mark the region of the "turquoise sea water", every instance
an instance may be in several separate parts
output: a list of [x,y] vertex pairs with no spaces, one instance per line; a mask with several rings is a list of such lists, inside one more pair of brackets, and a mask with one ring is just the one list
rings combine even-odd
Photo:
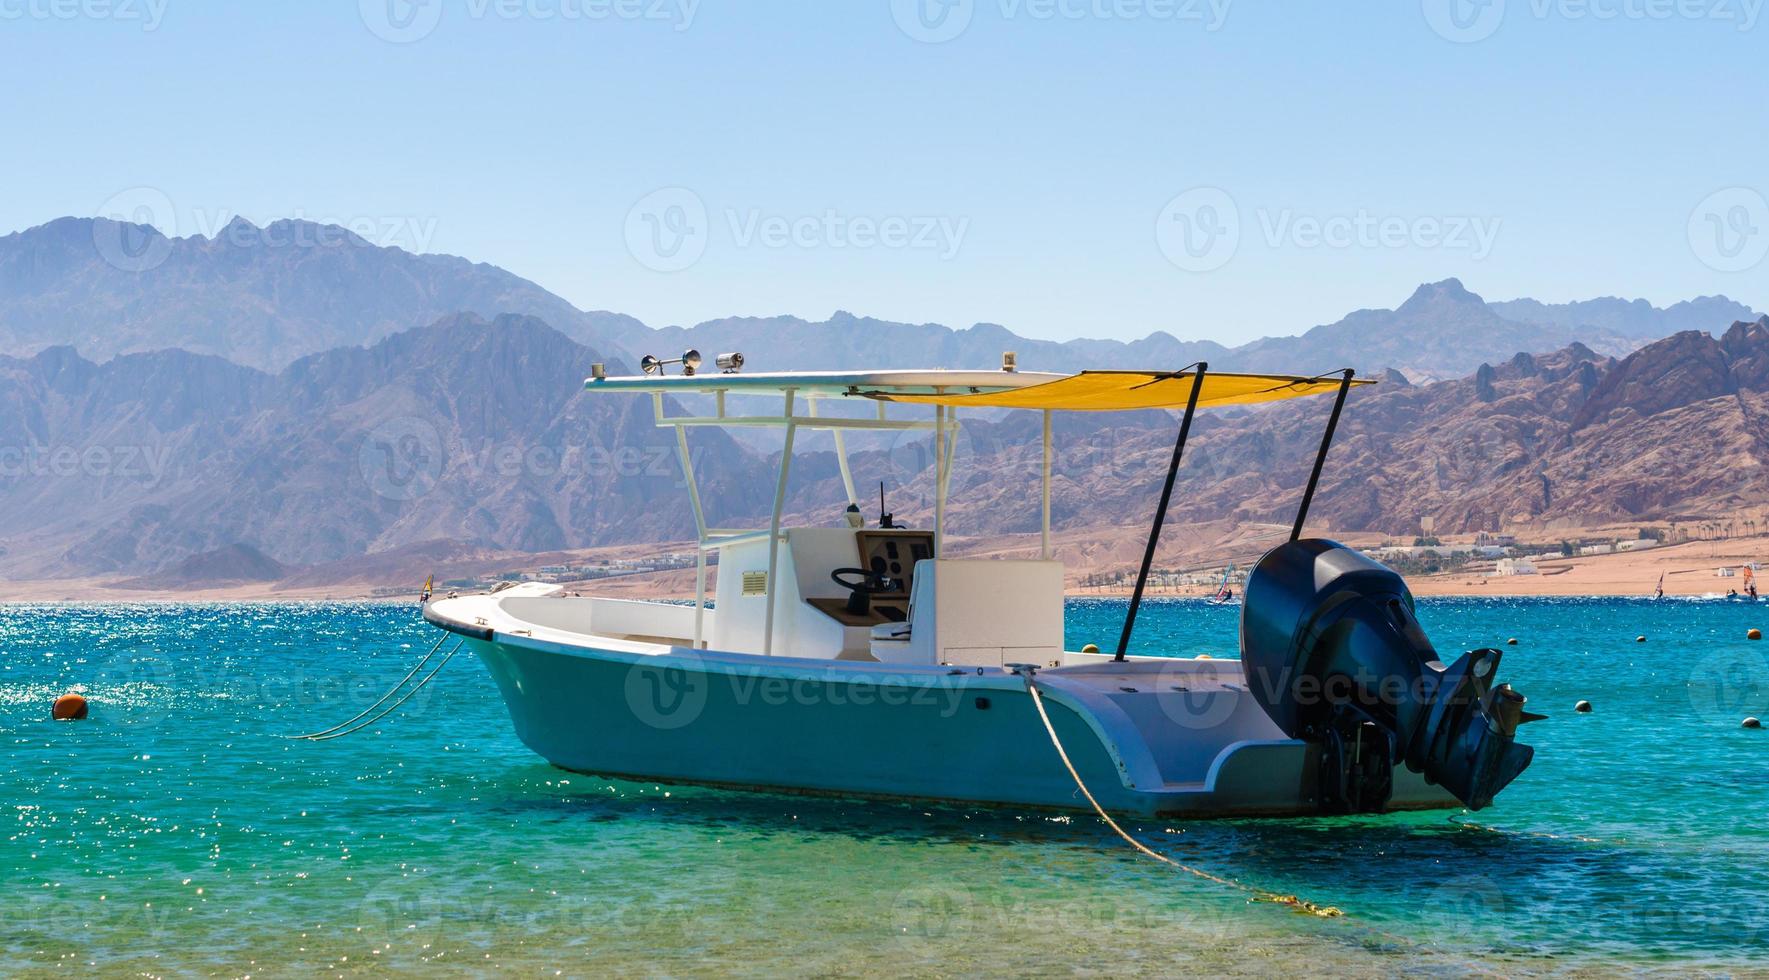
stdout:
[[[1608,972],[1618,969],[1746,972],[1769,957],[1769,732],[1740,729],[1743,715],[1769,716],[1769,647],[1744,639],[1748,627],[1769,628],[1769,604],[1676,601],[1424,599],[1421,620],[1445,653],[1519,637],[1501,672],[1552,718],[1524,729],[1537,759],[1492,809],[1460,819],[1454,811],[1374,817],[1131,825],[1149,846],[1213,873],[1345,909],[1344,919],[1313,919],[1139,857],[1091,818],[1003,810],[761,795],[610,781],[554,770],[520,746],[484,668],[460,657],[399,715],[358,736],[319,744],[271,737],[326,727],[369,706],[434,640],[411,606],[360,605],[0,607],[0,974],[266,975],[517,972],[530,975],[738,973],[1314,973]],[[1143,651],[1232,652],[1237,608],[1157,599],[1138,621]],[[1115,642],[1122,601],[1074,600],[1068,610],[1069,644]],[[94,706],[86,723],[49,723],[49,701],[70,688],[86,691]]]

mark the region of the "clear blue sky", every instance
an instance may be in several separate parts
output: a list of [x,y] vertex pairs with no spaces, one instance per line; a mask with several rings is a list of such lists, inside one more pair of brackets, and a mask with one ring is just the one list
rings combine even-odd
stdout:
[[1641,296],[1661,304],[1712,292],[1769,308],[1769,94],[1765,0],[1401,0],[1380,3],[1124,0],[941,0],[753,2],[726,0],[0,0],[1,232],[147,199],[168,231],[209,231],[228,214],[354,221],[387,242],[497,263],[587,307],[629,312],[656,326],[734,314],[826,316],[837,309],[907,321],[998,322],[1035,337],[1175,335],[1232,342],[1300,331],[1361,306],[1395,306],[1420,282],[1456,275],[1487,298]]

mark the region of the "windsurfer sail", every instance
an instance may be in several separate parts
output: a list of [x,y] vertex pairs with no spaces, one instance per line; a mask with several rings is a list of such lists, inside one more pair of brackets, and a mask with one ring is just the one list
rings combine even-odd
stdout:
[[1745,593],[1750,599],[1755,600],[1758,598],[1758,591],[1755,579],[1755,573],[1753,567],[1747,564],[1743,570]]
[[1664,574],[1662,571],[1655,592],[1654,599],[1662,599],[1664,595]]
[[1231,601],[1234,597],[1233,589],[1228,584],[1234,568],[1232,564],[1225,569],[1222,581],[1219,585],[1219,588],[1213,596],[1211,601],[1215,603],[1225,603]]

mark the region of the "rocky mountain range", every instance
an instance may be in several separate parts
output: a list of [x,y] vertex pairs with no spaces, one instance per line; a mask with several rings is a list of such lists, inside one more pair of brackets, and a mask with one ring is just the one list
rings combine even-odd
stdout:
[[[17,577],[154,572],[207,552],[245,544],[282,565],[303,566],[430,541],[485,542],[524,552],[673,537],[692,527],[671,434],[654,428],[648,400],[581,398],[579,388],[597,354],[532,318],[458,316],[363,347],[347,347],[301,359],[275,375],[183,350],[125,355],[98,365],[61,346],[24,359],[0,357],[0,574]],[[717,477],[708,491],[752,511],[767,482],[742,479],[757,462],[718,432],[696,433],[695,451]]]
[[[869,365],[881,367],[993,367],[1004,350],[1015,350],[1027,369],[1061,370],[1150,365],[1178,367],[1204,359],[1222,371],[1326,371],[1349,365],[1367,373],[1393,367],[1415,380],[1457,377],[1518,351],[1549,351],[1578,340],[1604,354],[1624,355],[1643,343],[1684,329],[1709,329],[1758,314],[1722,296],[1657,308],[1643,301],[1604,299],[1555,306],[1526,299],[1489,304],[1454,279],[1424,286],[1397,308],[1363,310],[1296,336],[1273,336],[1233,348],[1160,331],[1133,342],[1087,339],[1053,342],[1022,337],[995,323],[956,329],[936,324],[904,324],[839,312],[821,323],[790,316],[729,318],[657,330],[621,313],[582,310],[533,283],[493,266],[373,244],[344,228],[288,219],[259,227],[239,217],[211,236],[167,237],[149,226],[98,219],[66,218],[0,238],[0,353],[25,355],[64,345],[97,362],[122,354],[176,348],[274,372],[305,356],[351,345],[370,345],[396,332],[462,312],[490,319],[508,312],[536,317],[580,343],[632,362],[646,352],[668,357],[684,348],[745,351],[758,369],[801,370]],[[1182,332],[1207,335],[1210,324],[1195,324]]]
[[[1016,350],[1028,370],[1210,363],[1219,370],[1328,370],[1350,364],[1383,383],[1354,392],[1314,513],[1323,528],[1411,534],[1429,517],[1442,532],[1700,519],[1757,505],[1769,491],[1762,420],[1769,397],[1769,321],[1722,297],[1659,307],[1610,299],[1554,306],[1524,299],[1490,304],[1452,279],[1423,286],[1394,310],[1364,310],[1296,337],[1270,338],[1235,348],[1158,333],[1139,341],[1033,341],[991,324],[956,330],[837,314],[829,320],[736,318],[655,330],[619,314],[585,312],[500,269],[341,239],[320,237],[321,226],[241,224],[211,238],[165,239],[146,227],[69,219],[0,239],[0,579],[103,575],[133,588],[173,588],[180,580],[325,582],[339,564],[408,556],[446,564],[489,553],[535,553],[692,536],[671,433],[655,428],[647,399],[582,395],[592,362],[627,373],[637,352],[745,350],[752,369],[996,365],[1003,350]],[[1205,413],[1195,430],[1172,517],[1183,524],[1288,522],[1325,418],[1323,398],[1260,409]],[[1144,524],[1172,442],[1170,414],[1059,415],[1054,506],[1059,531]],[[961,535],[1036,530],[1037,420],[1022,412],[968,417],[960,444],[950,528]],[[777,450],[702,429],[691,445],[716,524],[753,524],[766,510]],[[862,485],[885,484],[898,513],[925,523],[931,477],[925,440],[862,441],[853,466]],[[830,447],[812,437],[794,464],[789,508],[815,521],[840,511],[843,494]]]
[[[1769,318],[1735,324],[1720,337],[1690,330],[1653,343],[1618,361],[1578,343],[1548,355],[1521,353],[1456,380],[1416,385],[1395,372],[1351,394],[1311,517],[1316,528],[1416,535],[1427,518],[1443,533],[1596,526],[1631,521],[1692,522],[1769,506]],[[1280,404],[1267,411],[1206,415],[1194,430],[1170,514],[1175,522],[1289,523],[1302,490],[1328,409],[1322,398]],[[1054,522],[1059,529],[1079,528],[1104,516],[1143,521],[1171,450],[1174,427],[1116,415],[1087,432],[1085,417],[1061,433]],[[953,530],[962,533],[1026,530],[1038,519],[1029,491],[1036,472],[1024,449],[1037,443],[1035,419],[968,422],[954,478]],[[868,477],[902,467],[874,456],[857,464]],[[909,481],[925,498],[932,473],[922,472]]]
[[[456,316],[375,344],[307,357],[275,375],[186,352],[129,355],[98,365],[63,347],[0,363],[0,445],[33,447],[0,457],[0,576],[112,575],[150,585],[211,564],[247,577],[404,549],[453,547],[535,552],[692,536],[671,435],[653,426],[647,398],[579,393],[588,364],[603,357],[531,318]],[[1456,380],[1414,385],[1395,371],[1352,395],[1314,513],[1321,528],[1410,534],[1429,516],[1442,532],[1695,519],[1754,506],[1769,495],[1769,317],[1713,335],[1685,331],[1616,360],[1577,344],[1548,355],[1519,354]],[[1196,426],[1172,512],[1175,522],[1288,522],[1325,419],[1325,398],[1204,414]],[[1059,530],[1144,523],[1170,451],[1174,420],[1166,412],[1059,416],[1054,520]],[[1036,530],[1037,419],[1023,412],[966,421],[954,476],[951,530],[969,535]],[[709,430],[694,433],[692,449],[716,523],[760,522],[776,460]],[[861,485],[885,482],[894,508],[913,521],[925,521],[932,476],[925,442],[911,439],[854,456]],[[812,441],[794,465],[790,509],[814,520],[835,517],[843,502],[833,455]]]
[[214,235],[169,238],[150,226],[101,219],[67,218],[0,238],[0,353],[23,355],[56,346],[68,346],[99,362],[123,354],[174,348],[221,357],[244,366],[276,372],[301,357],[345,346],[366,346],[397,332],[461,312],[490,318],[510,312],[538,317],[580,342],[617,351],[646,328],[636,320],[613,313],[582,311],[533,283],[498,268],[450,256],[415,254],[396,247],[377,246],[341,227],[287,219],[259,227],[238,217]]

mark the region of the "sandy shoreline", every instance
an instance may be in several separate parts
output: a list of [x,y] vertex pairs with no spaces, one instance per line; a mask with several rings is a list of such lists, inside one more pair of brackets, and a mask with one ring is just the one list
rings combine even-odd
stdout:
[[[1408,575],[1409,586],[1420,596],[1649,596],[1663,573],[1666,595],[1680,596],[1723,595],[1733,588],[1743,592],[1743,578],[1718,576],[1717,568],[1738,568],[1748,562],[1769,558],[1769,535],[1691,542],[1628,553],[1538,561],[1541,574],[1501,577],[1462,573]],[[0,604],[112,602],[116,603],[362,601],[415,602],[417,593],[388,595],[386,586],[359,582],[281,590],[272,582],[186,590],[144,590],[116,588],[113,582],[91,578],[10,581],[0,582]],[[630,598],[692,597],[693,571],[682,569],[565,584],[572,591]],[[1079,584],[1086,569],[1071,568],[1071,584],[1065,594],[1074,597],[1128,596],[1129,588],[1087,587]],[[1150,588],[1149,596],[1207,596],[1215,590],[1210,586]]]

